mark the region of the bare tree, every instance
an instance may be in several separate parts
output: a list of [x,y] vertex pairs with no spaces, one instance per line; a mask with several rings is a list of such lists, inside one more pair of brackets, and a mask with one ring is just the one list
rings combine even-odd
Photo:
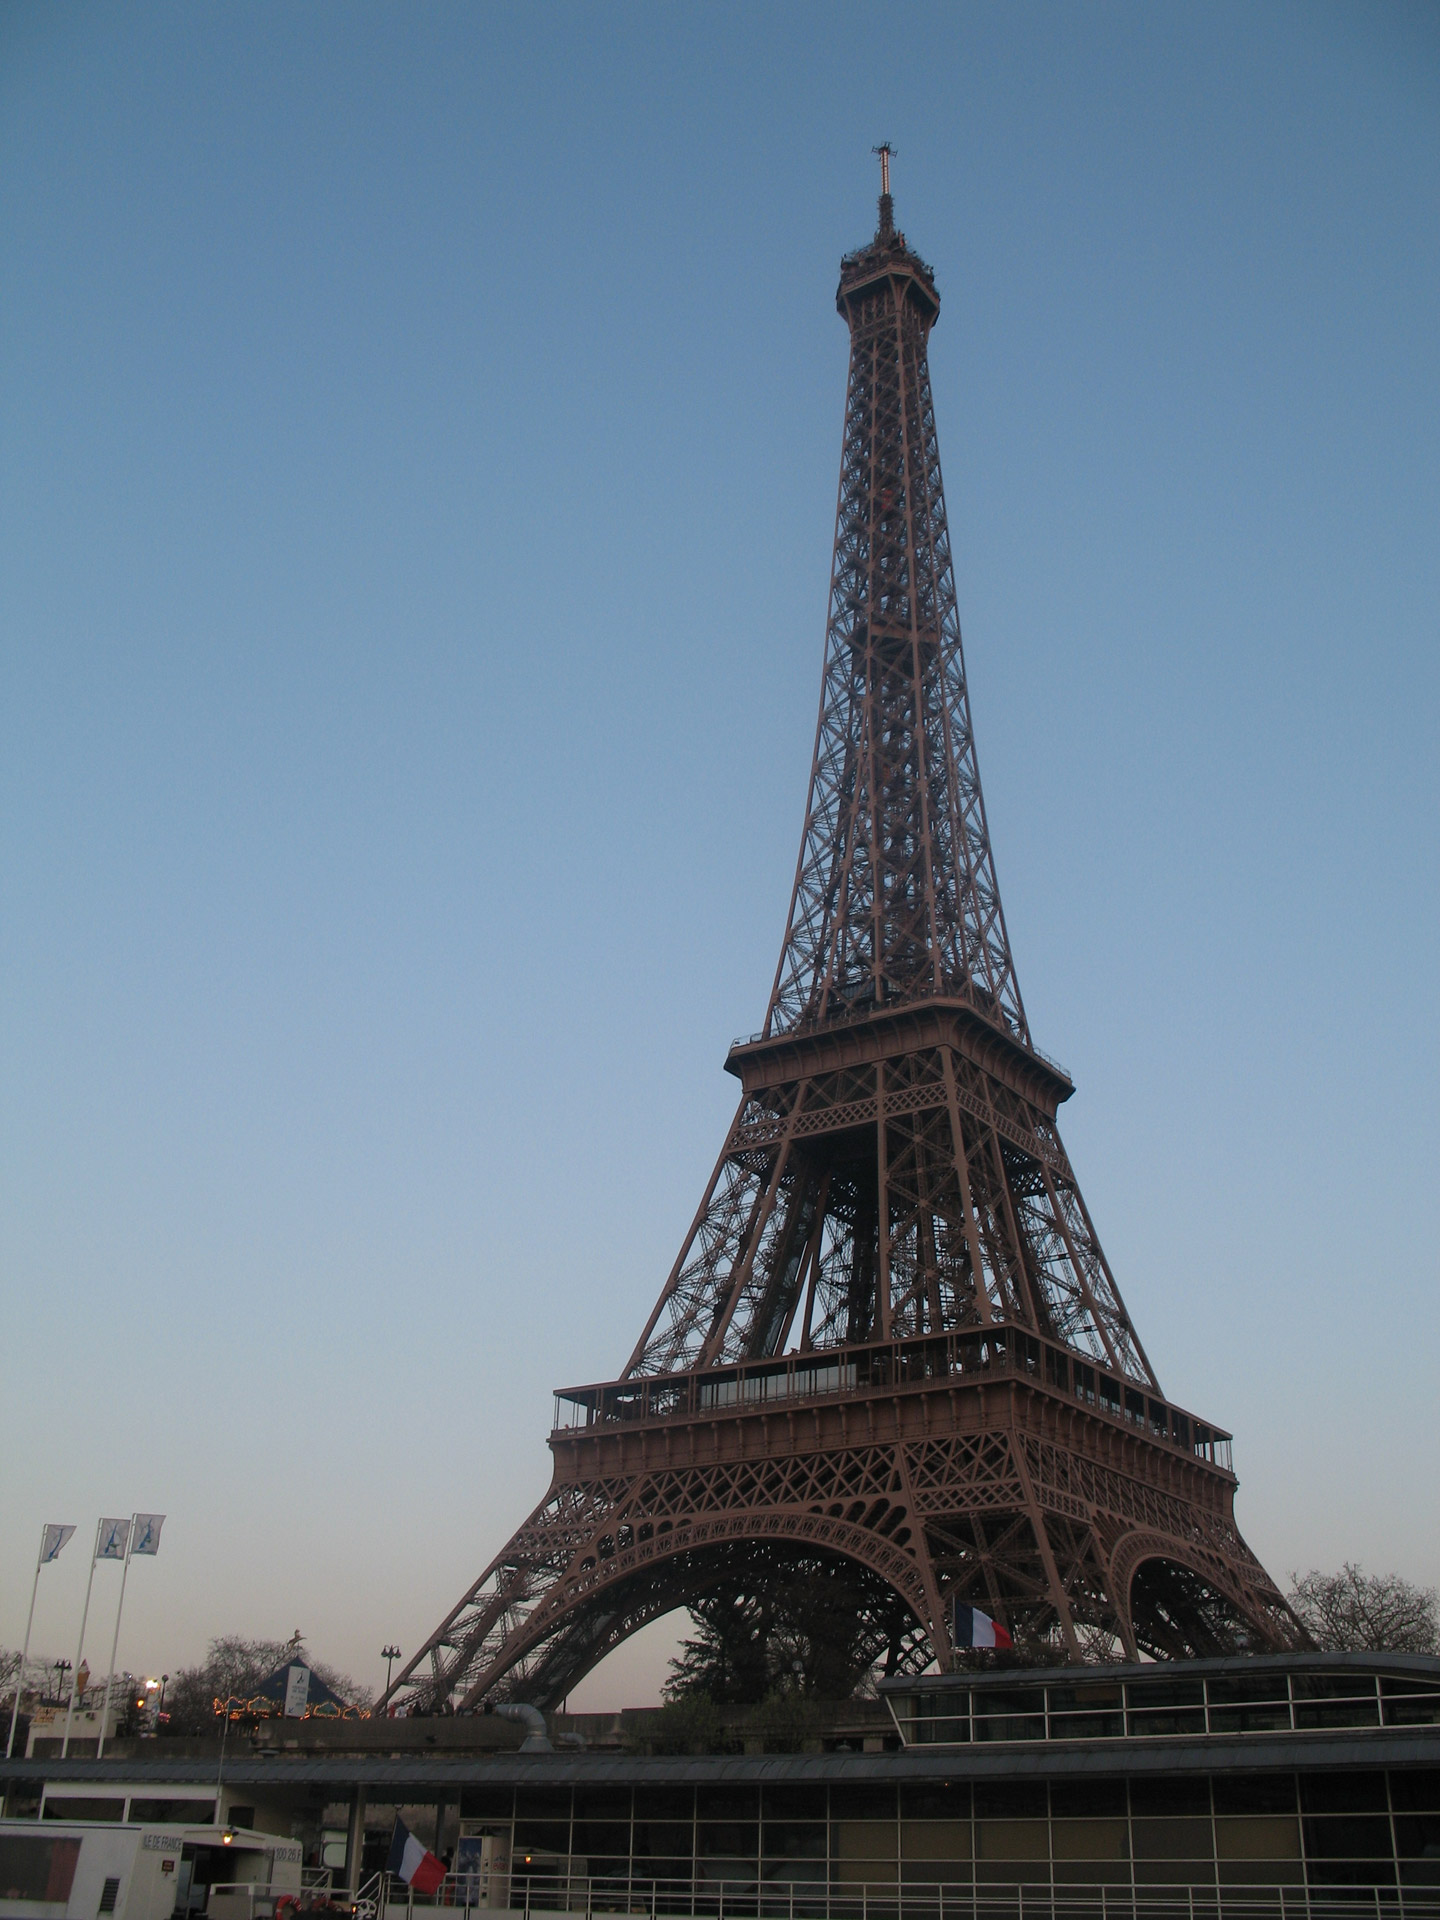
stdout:
[[1339,1572],[1328,1574],[1312,1569],[1303,1576],[1292,1572],[1289,1602],[1315,1643],[1323,1651],[1440,1653],[1440,1606],[1435,1589],[1418,1587],[1395,1574],[1366,1576],[1359,1564],[1346,1562]]
[[[0,1647],[0,1717],[9,1715],[14,1706],[16,1685],[19,1678],[21,1662],[19,1650]],[[2,1746],[8,1731],[8,1717],[0,1727],[0,1746]]]

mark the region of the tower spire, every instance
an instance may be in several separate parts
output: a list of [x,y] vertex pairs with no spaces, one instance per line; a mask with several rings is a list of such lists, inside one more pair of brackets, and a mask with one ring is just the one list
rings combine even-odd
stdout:
[[881,192],[879,202],[879,223],[877,239],[888,240],[894,235],[893,206],[890,184],[890,161],[895,151],[889,142],[884,142],[871,150],[879,157],[881,169]]

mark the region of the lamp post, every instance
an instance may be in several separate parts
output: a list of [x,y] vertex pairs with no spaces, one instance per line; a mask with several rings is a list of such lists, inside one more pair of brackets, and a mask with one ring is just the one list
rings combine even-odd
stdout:
[[381,1649],[381,1657],[387,1661],[386,1687],[385,1691],[388,1696],[390,1688],[391,1670],[394,1660],[401,1658],[401,1649],[391,1642]]
[[65,1689],[65,1677],[72,1669],[72,1663],[63,1658],[57,1660],[54,1664],[54,1669],[57,1673],[56,1694],[56,1704],[63,1702]]

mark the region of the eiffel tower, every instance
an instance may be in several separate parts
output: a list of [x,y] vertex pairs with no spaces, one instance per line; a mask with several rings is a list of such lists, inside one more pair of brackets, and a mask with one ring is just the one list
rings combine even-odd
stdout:
[[762,1031],[732,1047],[725,1066],[742,1084],[738,1111],[684,1243],[620,1379],[558,1393],[550,1491],[403,1670],[388,1693],[420,1711],[469,1710],[489,1696],[553,1705],[628,1634],[748,1573],[758,1585],[845,1563],[864,1591],[866,1652],[895,1673],[953,1664],[955,1604],[989,1612],[1031,1659],[1180,1657],[1283,1646],[1296,1638],[1294,1618],[1235,1527],[1229,1435],[1167,1400],[1114,1282],[1055,1123],[1072,1080],[1032,1042],[1000,904],[972,731],[926,350],[940,304],[932,272],[896,229],[884,148],[877,234],[843,261],[836,303],[852,339],[818,731],[790,914]]

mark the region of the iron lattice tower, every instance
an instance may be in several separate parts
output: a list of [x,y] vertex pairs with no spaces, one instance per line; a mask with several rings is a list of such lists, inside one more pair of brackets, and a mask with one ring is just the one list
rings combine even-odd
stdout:
[[819,725],[790,914],[763,1029],[725,1061],[742,1085],[739,1109],[693,1223],[621,1379],[559,1394],[551,1490],[386,1693],[430,1710],[509,1693],[551,1705],[628,1634],[752,1564],[776,1572],[838,1557],[858,1565],[893,1604],[875,1609],[873,1650],[894,1671],[950,1663],[952,1602],[975,1603],[1039,1657],[1082,1658],[1089,1650],[1173,1656],[1285,1644],[1296,1631],[1280,1594],[1236,1531],[1228,1436],[1167,1401],[1113,1280],[1055,1123],[1072,1081],[1032,1043],[1000,905],[973,738],[926,352],[940,304],[932,272],[895,230],[886,152],[876,238],[843,261],[837,303],[852,338]]

